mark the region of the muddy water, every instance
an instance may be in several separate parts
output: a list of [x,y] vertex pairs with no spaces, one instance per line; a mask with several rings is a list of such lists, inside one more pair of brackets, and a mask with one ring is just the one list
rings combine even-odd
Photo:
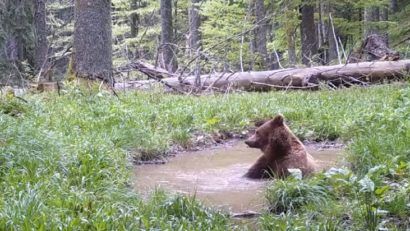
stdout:
[[[169,192],[183,193],[190,195],[194,195],[206,205],[223,209],[234,212],[241,212],[250,210],[259,211],[264,207],[265,204],[263,192],[268,181],[264,180],[252,180],[242,177],[247,170],[256,160],[261,154],[260,150],[248,148],[241,140],[233,143],[218,147],[201,151],[182,153],[171,159],[167,164],[161,165],[145,165],[137,166],[135,170],[135,177],[134,186],[136,190],[142,194],[148,194],[158,187]],[[316,146],[309,145],[307,148],[317,162],[321,169],[325,169],[335,165],[341,154],[341,149],[325,149],[321,150]]]

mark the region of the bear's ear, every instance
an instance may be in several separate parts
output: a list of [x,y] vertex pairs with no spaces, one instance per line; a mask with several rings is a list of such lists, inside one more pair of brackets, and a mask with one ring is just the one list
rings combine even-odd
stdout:
[[284,118],[282,114],[278,114],[272,121],[272,125],[283,125],[284,123]]
[[260,120],[254,122],[256,123],[254,123],[256,127],[260,127],[264,124],[270,120],[272,119],[262,119]]

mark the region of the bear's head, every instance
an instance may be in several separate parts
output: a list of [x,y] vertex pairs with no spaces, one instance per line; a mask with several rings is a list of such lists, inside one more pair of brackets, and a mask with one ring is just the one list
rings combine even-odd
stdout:
[[244,142],[250,147],[253,148],[259,148],[263,151],[269,147],[277,146],[275,147],[279,149],[278,145],[283,147],[282,143],[287,143],[289,137],[290,131],[285,124],[283,116],[279,114],[274,118],[270,120],[266,121],[266,122],[256,129],[255,133]]

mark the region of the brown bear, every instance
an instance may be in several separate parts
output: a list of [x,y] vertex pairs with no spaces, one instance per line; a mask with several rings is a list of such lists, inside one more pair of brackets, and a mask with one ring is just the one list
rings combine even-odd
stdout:
[[307,175],[315,171],[316,165],[312,156],[308,154],[303,144],[292,132],[284,122],[284,117],[279,114],[275,118],[268,121],[259,127],[257,129],[254,135],[253,135],[244,142],[251,148],[260,148],[263,154],[244,176],[255,179],[266,178],[272,176],[277,176],[281,178],[285,177],[289,175],[288,169],[300,169],[303,176]]

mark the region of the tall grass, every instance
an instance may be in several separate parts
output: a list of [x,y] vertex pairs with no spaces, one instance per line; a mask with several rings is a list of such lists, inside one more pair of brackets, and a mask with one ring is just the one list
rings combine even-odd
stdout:
[[[270,117],[277,113],[283,113],[297,135],[303,139],[323,140],[339,138],[352,143],[349,150],[355,171],[363,175],[373,166],[382,163],[394,173],[392,178],[403,179],[408,168],[409,144],[406,140],[409,136],[408,113],[408,87],[390,85],[368,88],[354,88],[337,91],[246,93],[195,97],[187,96],[167,95],[160,92],[133,92],[121,93],[119,98],[103,93],[89,94],[71,88],[60,96],[51,93],[26,96],[27,103],[17,98],[0,100],[0,228],[11,230],[48,230],[52,229],[81,230],[137,230],[141,229],[198,230],[223,230],[233,228],[225,215],[205,208],[193,200],[182,197],[170,197],[160,193],[154,194],[149,202],[141,200],[130,188],[131,159],[135,157],[148,159],[163,155],[174,145],[189,146],[195,134],[229,131],[240,132],[246,129],[254,119]],[[403,201],[398,195],[384,204],[402,216],[407,214],[393,201]],[[373,176],[378,188],[383,181]],[[339,188],[340,192],[348,192],[348,186]],[[312,203],[300,204],[301,211]],[[343,217],[339,213],[334,216]]]
[[[285,181],[276,181],[267,189],[267,197],[272,207],[287,212],[287,216],[273,216],[269,215],[262,221],[267,228],[285,222],[296,229],[309,230],[300,220],[309,221],[309,225],[316,225],[318,221],[309,219],[313,216],[322,218],[333,217],[333,221],[340,227],[350,230],[378,230],[382,229],[403,230],[410,228],[408,217],[410,217],[409,197],[403,197],[403,192],[409,192],[410,188],[408,183],[410,179],[410,87],[402,88],[385,94],[385,100],[361,106],[371,108],[371,112],[366,110],[358,118],[356,114],[351,114],[351,121],[345,131],[337,129],[335,131],[343,131],[340,135],[348,142],[348,159],[351,164],[353,172],[343,169],[334,169],[324,174],[318,174],[311,179],[295,182],[292,178]],[[344,209],[344,213],[333,214],[332,207],[340,207]],[[326,203],[321,203],[320,198],[325,198]],[[295,212],[295,205],[299,209]]]
[[267,193],[267,198],[270,203],[270,211],[276,213],[290,212],[297,211],[301,207],[310,204],[315,204],[318,206],[327,204],[328,198],[328,192],[327,188],[321,185],[317,184],[309,184],[306,182],[296,179],[290,178],[286,180],[277,180],[272,186],[268,188]]

